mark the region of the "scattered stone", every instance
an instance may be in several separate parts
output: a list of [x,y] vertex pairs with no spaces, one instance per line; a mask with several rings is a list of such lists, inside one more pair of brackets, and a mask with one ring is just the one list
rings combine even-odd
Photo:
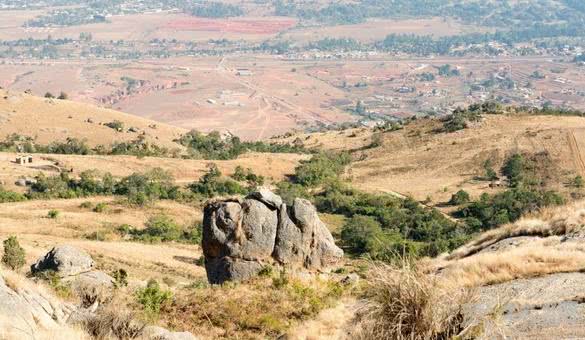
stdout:
[[332,235],[320,219],[314,206],[308,200],[296,199],[290,211],[279,196],[264,188],[249,195],[244,199],[231,199],[208,202],[204,209],[203,237],[202,246],[206,261],[205,265],[209,282],[215,284],[232,280],[241,281],[255,276],[267,264],[276,263],[288,267],[310,269],[320,269],[336,263],[343,255],[343,251],[335,245]]

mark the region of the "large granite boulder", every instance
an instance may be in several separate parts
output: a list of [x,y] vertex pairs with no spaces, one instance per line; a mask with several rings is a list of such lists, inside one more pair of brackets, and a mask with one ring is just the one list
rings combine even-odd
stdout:
[[37,260],[38,261],[31,266],[31,271],[33,274],[47,270],[54,271],[61,278],[72,276],[91,271],[94,267],[95,263],[89,254],[82,250],[69,245],[61,245],[54,248],[45,255]]
[[47,333],[52,332],[66,336],[69,330],[65,323],[68,316],[72,311],[73,307],[62,303],[40,288],[22,278],[17,278],[16,275],[12,275],[12,283],[9,283],[0,275],[0,339],[39,339],[46,338]]
[[319,269],[333,264],[343,256],[343,251],[335,245],[332,235],[320,219],[314,206],[308,200],[296,199],[291,208],[287,207],[279,196],[266,189],[261,189],[242,199],[232,199],[208,202],[204,209],[203,237],[202,246],[206,261],[205,265],[209,282],[216,284],[231,280],[244,280],[255,276],[265,264],[276,262],[281,265],[289,267],[302,267],[308,269]]

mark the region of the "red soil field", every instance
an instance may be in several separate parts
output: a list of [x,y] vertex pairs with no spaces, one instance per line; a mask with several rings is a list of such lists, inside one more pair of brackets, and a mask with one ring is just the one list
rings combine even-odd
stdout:
[[263,20],[223,19],[192,18],[190,19],[175,20],[168,23],[165,28],[179,30],[204,31],[211,31],[237,33],[254,34],[274,34],[294,26],[297,22],[293,19]]

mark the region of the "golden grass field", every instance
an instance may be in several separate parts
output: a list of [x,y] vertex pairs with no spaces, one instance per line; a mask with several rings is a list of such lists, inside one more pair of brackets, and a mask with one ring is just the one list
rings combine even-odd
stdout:
[[[205,277],[204,268],[194,265],[194,261],[202,255],[199,245],[191,245],[170,243],[160,244],[148,244],[121,240],[114,230],[122,224],[128,224],[141,229],[148,218],[158,214],[167,214],[183,226],[202,219],[201,209],[173,202],[161,201],[152,206],[143,208],[131,207],[107,197],[61,200],[42,200],[2,204],[0,211],[0,234],[2,239],[12,235],[17,235],[27,254],[27,263],[31,263],[57,245],[66,244],[76,246],[89,252],[103,270],[107,272],[120,268],[128,270],[132,279],[142,281],[152,278],[161,279],[168,276],[178,282],[187,283],[196,278]],[[88,208],[79,207],[84,202],[98,203],[103,202],[109,205],[105,213],[97,213]],[[59,210],[59,216],[55,219],[47,218],[48,210]],[[106,241],[90,240],[97,231],[106,237]]]

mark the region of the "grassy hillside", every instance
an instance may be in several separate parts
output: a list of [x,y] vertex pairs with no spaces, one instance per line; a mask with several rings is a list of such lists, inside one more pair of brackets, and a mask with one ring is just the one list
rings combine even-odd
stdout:
[[[451,133],[441,132],[442,124],[439,120],[423,119],[409,123],[401,130],[386,132],[376,132],[369,128],[362,128],[311,134],[294,135],[283,140],[291,141],[300,138],[305,146],[338,151],[347,150],[352,151],[354,160],[346,172],[346,177],[351,180],[355,187],[369,191],[393,192],[411,196],[420,201],[430,200],[431,206],[447,202],[453,193],[463,189],[475,197],[484,192],[495,192],[501,189],[489,187],[489,181],[477,180],[485,175],[484,164],[489,159],[497,172],[507,157],[514,153],[525,153],[529,155],[544,154],[549,161],[550,188],[561,189],[569,178],[585,173],[581,160],[585,149],[585,119],[578,117],[515,115],[487,115],[479,122],[465,129]],[[372,146],[375,140],[378,146]]]
[[[0,90],[0,140],[13,133],[30,137],[36,137],[38,143],[46,145],[54,141],[63,141],[69,138],[85,139],[90,146],[104,145],[108,146],[114,142],[131,141],[142,135],[151,143],[170,148],[180,148],[178,144],[172,141],[186,131],[186,130],[113,110],[101,108],[87,104],[52,98],[43,98],[24,93],[4,90]],[[115,121],[122,122],[123,127],[120,131],[105,125]]]

